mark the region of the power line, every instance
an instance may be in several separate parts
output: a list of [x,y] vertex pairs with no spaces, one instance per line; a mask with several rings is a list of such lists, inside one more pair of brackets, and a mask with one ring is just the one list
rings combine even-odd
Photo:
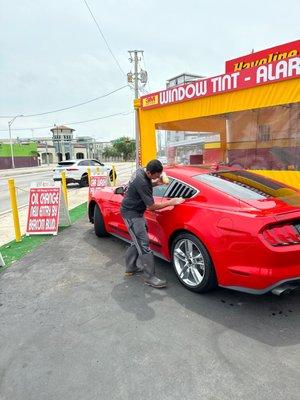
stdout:
[[[132,109],[131,111],[125,112],[121,112],[104,116],[91,119],[82,121],[70,122],[64,123],[61,125],[74,125],[91,122],[98,120],[109,118],[117,116],[125,116],[133,113],[134,112]],[[49,125],[51,126],[34,127],[26,128],[20,128],[10,129],[13,131],[34,130],[52,128],[53,128],[53,125]],[[6,129],[0,129],[1,132],[8,132],[8,130]]]
[[86,0],[83,0],[91,15],[97,27],[99,32],[107,47],[111,55],[115,61],[122,74],[126,77],[127,77],[119,62],[112,51],[98,23]]
[[[81,106],[98,100],[102,98],[104,98],[125,88],[125,87],[129,87],[129,85],[125,85],[121,87],[110,92],[92,99],[70,106],[54,110],[40,113],[24,115],[21,116],[24,117],[32,117],[45,115],[58,112],[67,110]],[[7,116],[0,116],[0,118],[13,118],[16,114],[15,115]]]

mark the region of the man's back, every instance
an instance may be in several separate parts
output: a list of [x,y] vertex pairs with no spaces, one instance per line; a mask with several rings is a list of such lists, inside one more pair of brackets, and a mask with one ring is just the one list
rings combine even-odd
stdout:
[[138,168],[132,177],[130,181],[123,200],[121,204],[121,213],[124,218],[135,218],[143,216],[147,206],[151,205],[154,203],[152,186],[151,179],[148,178],[143,168]]

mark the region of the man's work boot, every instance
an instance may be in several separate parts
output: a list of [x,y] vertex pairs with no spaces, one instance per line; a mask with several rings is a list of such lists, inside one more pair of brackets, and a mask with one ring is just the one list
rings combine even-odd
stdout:
[[126,265],[125,276],[127,277],[131,276],[135,274],[141,273],[144,271],[136,265],[136,264],[138,257],[138,252],[135,246],[133,245],[132,245],[126,250],[125,257],[125,261]]
[[147,253],[149,254],[144,254],[140,257],[143,267],[143,277],[145,284],[146,284],[155,288],[162,288],[166,287],[166,281],[165,279],[161,279],[155,276],[155,272],[154,257],[152,253]]

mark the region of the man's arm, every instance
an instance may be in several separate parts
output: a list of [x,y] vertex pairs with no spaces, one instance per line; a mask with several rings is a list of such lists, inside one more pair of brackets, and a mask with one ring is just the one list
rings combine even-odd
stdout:
[[147,207],[148,210],[153,211],[163,209],[167,207],[173,206],[181,204],[186,200],[182,198],[174,198],[162,203],[155,203]]

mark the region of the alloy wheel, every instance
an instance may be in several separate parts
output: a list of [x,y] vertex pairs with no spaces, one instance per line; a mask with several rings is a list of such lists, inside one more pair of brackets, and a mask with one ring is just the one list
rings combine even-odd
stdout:
[[205,261],[202,253],[198,246],[192,241],[188,239],[180,239],[175,245],[173,253],[174,263],[175,268],[178,275],[181,281],[188,286],[193,287],[197,286],[203,281],[205,273]]

